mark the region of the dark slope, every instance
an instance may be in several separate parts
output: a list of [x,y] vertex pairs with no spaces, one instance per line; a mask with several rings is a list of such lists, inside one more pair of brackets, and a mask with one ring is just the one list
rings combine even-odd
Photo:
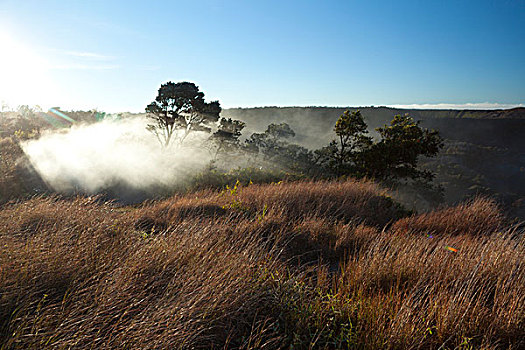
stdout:
[[240,108],[223,110],[223,116],[244,120],[247,124],[246,136],[255,131],[263,131],[269,123],[287,122],[296,133],[295,142],[314,150],[325,145],[333,138],[333,126],[342,112],[347,109],[360,109],[372,132],[376,128],[390,122],[394,115],[407,113],[421,122],[423,126],[438,130],[446,142],[445,147],[439,156],[434,159],[423,160],[423,165],[437,173],[437,181],[446,187],[446,201],[453,203],[476,194],[485,194],[497,197],[516,215],[525,218],[525,107],[506,110],[417,110],[376,107],[335,108],[331,107],[266,107],[264,108]]
[[341,113],[348,109],[359,109],[365,118],[371,130],[384,125],[390,121],[394,115],[407,113],[417,120],[421,120],[424,126],[438,129],[445,138],[453,140],[463,141],[490,146],[494,146],[521,150],[525,148],[525,140],[522,136],[525,131],[525,108],[518,108],[506,110],[429,110],[401,109],[382,107],[347,107],[343,108],[335,107],[265,107],[261,108],[241,108],[225,109],[221,115],[245,121],[249,132],[264,130],[269,123],[275,123],[288,122],[297,133],[296,142],[310,148],[317,148],[323,146],[332,136],[333,125]]

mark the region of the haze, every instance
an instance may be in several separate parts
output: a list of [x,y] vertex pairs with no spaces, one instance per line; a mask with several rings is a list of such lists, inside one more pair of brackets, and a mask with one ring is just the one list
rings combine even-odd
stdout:
[[82,124],[58,131],[50,130],[39,138],[22,143],[23,150],[39,174],[49,187],[57,192],[68,193],[79,191],[92,194],[110,189],[118,197],[129,200],[145,199],[140,196],[151,196],[157,188],[171,189],[181,184],[186,175],[201,170],[212,158],[211,153],[206,148],[198,147],[208,135],[197,132],[193,133],[184,146],[176,148],[162,148],[154,137],[146,130],[147,120],[142,117],[121,119],[108,119],[98,123],[87,125]]

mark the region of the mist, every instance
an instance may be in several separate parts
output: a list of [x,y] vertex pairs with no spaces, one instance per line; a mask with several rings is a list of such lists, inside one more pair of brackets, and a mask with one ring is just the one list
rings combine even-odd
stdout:
[[150,197],[161,190],[172,189],[183,184],[192,174],[203,169],[212,158],[210,152],[201,146],[209,134],[194,132],[185,141],[183,146],[172,145],[167,148],[162,147],[154,135],[145,129],[149,120],[142,117],[114,120],[105,120],[99,123],[75,125],[66,130],[56,130],[44,134],[38,139],[22,143],[22,147],[34,168],[52,190],[62,193],[85,193],[89,194],[102,193],[110,193],[114,196],[125,201],[138,201]]

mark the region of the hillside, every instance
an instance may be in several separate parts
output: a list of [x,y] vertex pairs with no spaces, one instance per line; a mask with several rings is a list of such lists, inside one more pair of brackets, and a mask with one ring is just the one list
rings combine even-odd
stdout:
[[359,109],[367,122],[371,130],[390,122],[394,115],[407,113],[416,120],[421,120],[424,126],[438,129],[444,138],[492,146],[509,147],[518,150],[525,150],[525,139],[521,136],[525,130],[525,108],[517,108],[506,110],[434,110],[400,109],[384,107],[261,107],[257,108],[233,108],[223,110],[222,115],[245,121],[249,130],[261,131],[270,123],[288,122],[297,133],[296,142],[310,148],[317,148],[325,145],[326,141],[331,139],[333,126],[340,115],[347,109],[353,110]]
[[[409,113],[425,127],[437,129],[445,140],[445,147],[435,159],[421,159],[422,167],[436,173],[436,182],[442,185],[445,191],[445,201],[449,204],[454,204],[479,194],[491,196],[503,204],[506,212],[510,216],[525,219],[525,124],[525,108],[517,108],[509,110],[466,111],[452,110],[407,110],[382,107],[365,107],[360,109],[374,136],[374,129],[389,122],[394,114]],[[241,139],[249,137],[251,133],[264,131],[269,124],[287,122],[297,134],[291,141],[312,149],[319,148],[326,145],[333,138],[333,125],[345,108],[309,107],[264,108],[224,109],[221,116],[243,120],[247,124]],[[0,198],[11,198],[10,193],[40,193],[47,187],[37,177],[18,146],[11,141],[3,141],[0,151],[2,158],[0,170],[5,175],[0,184],[3,188]],[[0,114],[0,133],[7,137],[23,130],[17,137],[21,139],[36,137],[47,128],[54,128],[49,119],[56,123],[60,118],[50,113],[36,113],[27,118],[13,112]],[[100,115],[92,111],[86,112],[66,112],[73,119],[82,123],[95,123]],[[429,207],[424,199],[410,198],[403,203],[411,208],[423,209]],[[129,191],[128,187],[114,188],[121,195]],[[126,119],[134,115],[128,114],[120,114],[111,117]],[[147,198],[148,194],[139,194],[141,198]],[[24,170],[23,164],[29,165]],[[138,197],[133,194],[131,198]]]
[[0,207],[0,347],[7,349],[123,349],[203,349],[216,348],[247,349],[335,349],[339,348],[384,349],[524,348],[525,309],[524,235],[507,225],[496,203],[482,198],[457,206],[412,217],[373,183],[351,180],[342,182],[301,182],[246,186],[219,192],[197,192],[131,207],[118,207],[92,196],[63,199],[57,197],[37,198]]
[[[424,127],[436,129],[445,140],[445,148],[436,159],[423,159],[423,166],[437,174],[437,181],[445,187],[445,198],[448,203],[453,204],[477,194],[485,194],[494,196],[504,203],[511,214],[525,219],[525,136],[525,107],[506,110],[420,110],[398,109],[383,107],[359,107],[372,133],[374,129],[390,122],[394,115],[407,113],[421,122]],[[324,146],[333,138],[333,127],[337,119],[344,110],[356,108],[308,107],[267,107],[263,108],[239,108],[223,110],[223,115],[229,117],[242,120],[248,124],[246,134],[263,131],[269,123],[287,122],[297,134],[293,141],[303,146],[314,149]]]

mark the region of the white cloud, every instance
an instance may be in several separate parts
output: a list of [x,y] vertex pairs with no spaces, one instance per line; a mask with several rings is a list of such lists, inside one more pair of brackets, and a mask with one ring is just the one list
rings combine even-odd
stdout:
[[47,49],[56,53],[54,59],[49,61],[54,63],[48,65],[47,69],[52,70],[113,70],[121,67],[115,63],[116,57],[88,51],[79,51],[55,49]]
[[105,61],[110,60],[114,60],[115,58],[116,57],[105,55],[104,55],[92,52],[69,51],[68,51],[63,52],[67,55],[75,57],[88,59],[97,60],[103,60]]
[[503,109],[507,109],[519,107],[525,107],[525,104],[522,103],[518,104],[506,104],[485,102],[483,103],[473,103],[453,104],[449,103],[429,104],[407,104],[387,105],[387,107],[407,109],[448,109],[463,110],[461,109],[470,110],[480,110]]
[[58,70],[109,70],[118,69],[120,65],[112,64],[101,65],[93,64],[85,64],[73,63],[71,64],[63,64],[53,65],[49,67],[49,69]]

